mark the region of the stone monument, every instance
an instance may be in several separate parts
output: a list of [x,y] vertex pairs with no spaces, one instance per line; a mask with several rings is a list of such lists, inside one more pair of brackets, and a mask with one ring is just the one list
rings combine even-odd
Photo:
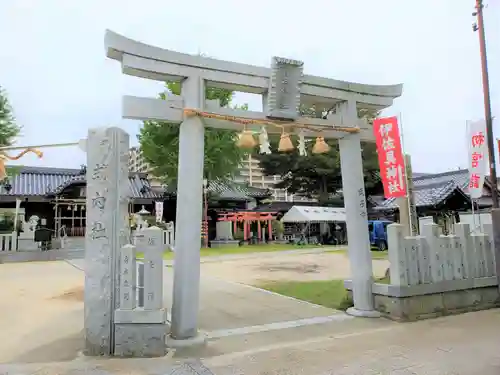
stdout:
[[[363,108],[383,109],[392,105],[394,99],[401,95],[403,85],[381,86],[359,84],[303,74],[303,62],[274,57],[270,68],[261,67],[174,52],[134,41],[107,30],[105,37],[106,53],[108,57],[119,61],[125,74],[162,81],[176,80],[182,83],[182,96],[169,95],[166,100],[124,96],[122,117],[129,119],[167,121],[180,124],[177,203],[183,210],[177,210],[175,239],[176,243],[171,335],[170,345],[184,345],[198,342],[198,316],[200,269],[200,237],[202,210],[204,126],[257,133],[265,124],[268,133],[282,133],[282,139],[297,133],[303,142],[304,136],[317,137],[317,142],[327,138],[339,138],[343,187],[346,208],[349,257],[351,263],[354,306],[348,312],[354,315],[368,317],[379,316],[374,309],[372,290],[373,281],[360,141],[374,141],[373,131],[367,122],[358,118],[357,111]],[[206,86],[224,88],[263,95],[263,112],[221,108],[218,102],[204,99]],[[317,109],[318,118],[299,117],[299,105]]]
[[85,249],[85,268],[84,319],[85,355],[112,355],[114,351],[114,313],[120,304],[119,298],[119,254],[122,247],[129,243],[128,202],[129,197],[128,164],[129,135],[119,128],[101,128],[89,130],[86,147],[87,155],[87,191],[86,195],[87,227]]

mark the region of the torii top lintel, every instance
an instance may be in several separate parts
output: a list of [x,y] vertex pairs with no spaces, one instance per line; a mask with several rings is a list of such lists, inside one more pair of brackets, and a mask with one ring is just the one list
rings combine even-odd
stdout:
[[[123,74],[161,81],[180,80],[190,77],[200,77],[207,86],[229,89],[236,91],[260,94],[267,99],[262,103],[266,107],[269,102],[267,98],[275,73],[275,69],[250,65],[176,52],[152,46],[132,40],[108,30],[105,34],[105,47],[107,57],[121,61]],[[381,109],[391,106],[394,99],[402,95],[402,84],[392,85],[370,85],[349,82],[309,75],[301,74],[299,97],[300,103],[317,107],[329,108],[348,102],[353,102],[357,108],[372,108]],[[124,96],[122,117],[141,120],[167,120],[180,123],[183,119],[183,99],[173,95],[166,102],[158,99]],[[373,140],[370,127],[362,120],[351,118],[346,120],[347,116],[340,114],[334,114],[325,119],[308,119],[307,123],[326,130],[325,137],[339,138],[343,134],[329,134],[328,129],[333,125],[358,127],[361,131],[361,140]],[[212,101],[206,101],[205,110],[235,117],[242,116],[254,120],[267,118],[259,112],[233,110],[221,107]],[[226,128],[240,128],[219,120],[204,120],[207,126]],[[284,60],[289,65],[298,65],[295,60]],[[280,129],[270,129],[270,132],[278,132]]]

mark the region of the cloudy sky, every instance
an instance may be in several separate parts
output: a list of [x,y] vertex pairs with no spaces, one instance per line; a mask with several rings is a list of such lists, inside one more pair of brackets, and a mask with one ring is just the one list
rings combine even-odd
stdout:
[[[86,136],[88,127],[117,125],[129,131],[133,145],[141,122],[120,119],[122,95],[155,96],[161,88],[161,83],[123,76],[119,64],[105,57],[103,41],[106,28],[136,40],[177,51],[195,54],[201,52],[212,57],[268,67],[272,55],[304,60],[306,73],[362,83],[381,84],[404,83],[404,94],[385,114],[402,116],[406,151],[412,155],[414,172],[435,172],[451,170],[467,164],[465,141],[465,121],[484,117],[477,32],[472,32],[474,0],[310,0],[306,2],[285,0],[254,0],[250,2],[223,0],[194,0],[176,1],[154,0],[91,0],[81,1],[59,0],[0,0],[0,33],[2,40],[0,51],[0,85],[7,89],[18,120],[23,127],[23,135],[18,144],[34,144],[76,141]],[[493,115],[500,115],[500,1],[485,0]],[[44,160],[25,157],[21,164],[65,167],[77,167],[84,162],[85,155],[76,148],[46,149]],[[261,109],[260,98],[247,94],[237,94],[237,103],[248,103],[253,110]],[[500,129],[495,129],[495,134],[500,137]]]

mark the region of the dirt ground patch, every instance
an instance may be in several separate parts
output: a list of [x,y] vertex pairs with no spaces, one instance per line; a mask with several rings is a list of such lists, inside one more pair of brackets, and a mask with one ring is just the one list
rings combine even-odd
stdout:
[[84,287],[83,285],[78,287],[70,289],[59,295],[52,297],[52,299],[66,300],[73,301],[83,302],[84,300]]
[[[263,255],[261,258],[254,258],[222,261],[215,263],[205,263],[201,264],[202,274],[220,278],[225,280],[239,282],[252,285],[256,285],[264,281],[303,281],[345,279],[350,277],[351,273],[349,261],[345,254],[325,253],[313,253],[309,254],[293,254],[270,256]],[[375,277],[383,277],[389,265],[388,260],[373,260],[373,271]]]
[[83,346],[82,332],[83,326],[83,295],[84,273],[63,261],[48,262],[12,263],[0,265],[0,308],[2,319],[0,319],[0,332],[3,340],[0,340],[0,363],[13,362],[44,362],[74,359]]

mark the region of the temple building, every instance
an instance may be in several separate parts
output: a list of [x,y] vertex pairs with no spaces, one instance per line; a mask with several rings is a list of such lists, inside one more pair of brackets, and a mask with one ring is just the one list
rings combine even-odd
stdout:
[[[44,167],[22,167],[0,186],[0,223],[5,222],[6,218],[15,216],[16,202],[20,205],[18,220],[27,220],[33,216],[38,216],[41,225],[54,231],[54,237],[60,237],[63,229],[68,237],[81,237],[85,235],[86,219],[86,168],[71,169]],[[129,213],[137,213],[143,208],[153,214],[156,201],[164,201],[163,217],[164,221],[175,221],[175,211],[176,197],[175,190],[152,185],[147,174],[139,172],[130,172],[129,177],[129,186],[130,196]],[[217,181],[208,182],[207,191],[207,197],[211,211],[218,208],[227,209],[245,209],[249,205],[256,205],[260,199],[267,198],[272,194],[266,190],[248,187],[241,185],[230,185]],[[212,216],[218,216],[213,212],[208,212]]]
[[[468,194],[469,173],[467,169],[458,169],[460,170],[451,171],[435,174],[414,174],[413,180],[414,188],[414,199],[418,217],[431,216],[435,218],[435,222],[439,222],[448,218],[456,216],[459,212],[470,211],[472,207],[472,202]],[[376,211],[397,220],[398,207],[395,198],[381,200],[376,207]],[[483,189],[483,196],[474,203],[476,209],[488,209],[492,207],[491,185],[490,180],[486,177]]]

